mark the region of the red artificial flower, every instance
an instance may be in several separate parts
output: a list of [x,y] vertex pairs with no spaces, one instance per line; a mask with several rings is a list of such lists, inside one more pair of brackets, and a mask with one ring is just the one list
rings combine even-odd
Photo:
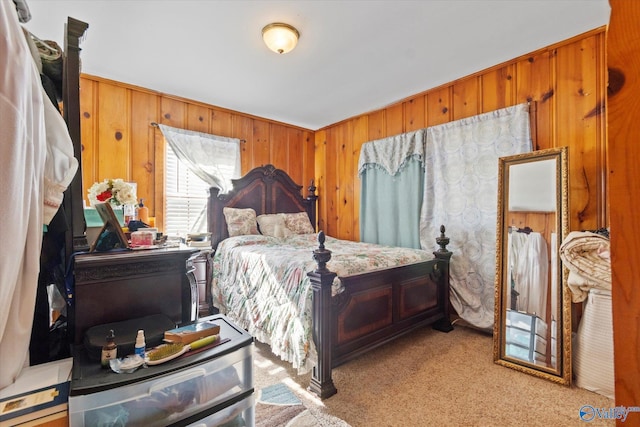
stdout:
[[96,197],[99,201],[103,202],[108,200],[112,198],[112,194],[111,191],[107,190],[97,195]]

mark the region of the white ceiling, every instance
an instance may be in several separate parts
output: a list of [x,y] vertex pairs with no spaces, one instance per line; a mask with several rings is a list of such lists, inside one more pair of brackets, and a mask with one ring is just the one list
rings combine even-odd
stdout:
[[[27,0],[33,18],[24,26],[40,39],[56,40],[62,46],[64,24],[69,16],[90,24],[82,44],[82,72],[313,130],[392,104],[407,97],[607,24],[610,11],[608,0],[478,0],[352,1],[182,0]],[[261,30],[265,24],[279,21],[297,27],[301,35],[297,48],[289,54],[279,55],[268,50],[261,40]]]

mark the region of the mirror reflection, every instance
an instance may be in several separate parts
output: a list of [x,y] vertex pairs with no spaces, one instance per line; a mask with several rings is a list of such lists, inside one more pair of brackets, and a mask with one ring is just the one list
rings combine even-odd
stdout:
[[566,147],[533,152],[500,159],[500,177],[498,201],[498,230],[496,288],[496,322],[494,330],[494,358],[497,363],[567,384],[570,380],[570,298],[565,293],[561,261],[558,255],[559,245],[567,231],[567,170]]

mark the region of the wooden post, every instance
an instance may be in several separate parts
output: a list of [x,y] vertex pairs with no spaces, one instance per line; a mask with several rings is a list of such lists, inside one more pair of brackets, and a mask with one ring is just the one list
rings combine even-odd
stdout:
[[449,332],[453,330],[453,327],[450,320],[450,286],[449,267],[452,254],[446,247],[451,240],[445,235],[445,226],[441,225],[440,229],[441,235],[435,239],[440,248],[432,253],[436,258],[442,261],[438,264],[438,268],[444,268],[444,276],[442,279],[446,286],[442,287],[443,295],[441,296],[442,300],[444,314],[444,318],[434,323],[432,328],[444,332]]
[[314,229],[316,231],[318,227],[317,220],[317,201],[318,197],[315,193],[317,188],[314,184],[314,180],[311,180],[310,185],[308,188],[308,194],[304,201],[307,203],[307,211]]
[[78,162],[78,169],[64,196],[64,209],[70,219],[71,227],[66,236],[66,262],[68,262],[72,252],[89,250],[86,234],[86,223],[84,215],[82,176],[82,151],[79,98],[80,64],[79,54],[80,50],[80,40],[88,27],[87,23],[68,17],[65,34],[64,47],[63,92],[63,114],[74,149],[74,155]]
[[332,379],[332,338],[333,334],[332,323],[332,315],[331,292],[332,284],[336,274],[327,269],[326,264],[331,258],[331,252],[324,247],[325,236],[323,230],[318,233],[319,248],[313,251],[313,257],[319,267],[315,271],[307,273],[310,279],[313,292],[312,318],[313,322],[313,337],[317,352],[317,363],[313,370],[309,390],[317,395],[322,399],[330,397],[337,392]]

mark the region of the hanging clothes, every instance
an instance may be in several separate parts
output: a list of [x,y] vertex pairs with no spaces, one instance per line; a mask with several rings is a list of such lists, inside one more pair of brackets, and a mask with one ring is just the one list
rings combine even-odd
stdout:
[[520,258],[524,253],[527,239],[527,235],[523,233],[513,232],[509,232],[507,236],[508,241],[507,244],[507,261],[507,276],[509,281],[508,294],[509,308],[513,310],[518,310],[518,301],[519,293],[516,289],[516,273],[520,264]]
[[0,129],[0,156],[3,160],[3,166],[0,170],[0,198],[3,202],[1,209],[0,235],[4,241],[12,243],[0,247],[0,361],[0,389],[10,385],[28,362],[28,349],[39,269],[39,258],[42,239],[43,209],[43,184],[46,147],[46,137],[44,127],[44,110],[39,73],[34,64],[22,30],[18,23],[14,3],[2,1],[0,5],[0,60],[5,64],[0,82],[0,114],[4,124]]
[[524,233],[514,231],[509,234],[508,261],[509,259],[508,272],[512,284],[511,291],[517,292],[516,305],[516,310],[536,315],[546,320],[549,283],[549,260],[547,243],[542,234],[536,232]]
[[4,64],[0,80],[0,116],[4,120],[0,131],[0,156],[3,160],[3,166],[0,170],[0,198],[3,202],[1,209],[0,236],[8,244],[0,247],[0,361],[0,389],[13,383],[23,367],[29,364],[28,352],[36,298],[44,224],[48,224],[58,210],[64,191],[77,171],[77,161],[73,156],[73,146],[63,119],[46,97],[38,70],[19,22],[15,6],[12,2],[1,1],[0,6],[0,61]]

